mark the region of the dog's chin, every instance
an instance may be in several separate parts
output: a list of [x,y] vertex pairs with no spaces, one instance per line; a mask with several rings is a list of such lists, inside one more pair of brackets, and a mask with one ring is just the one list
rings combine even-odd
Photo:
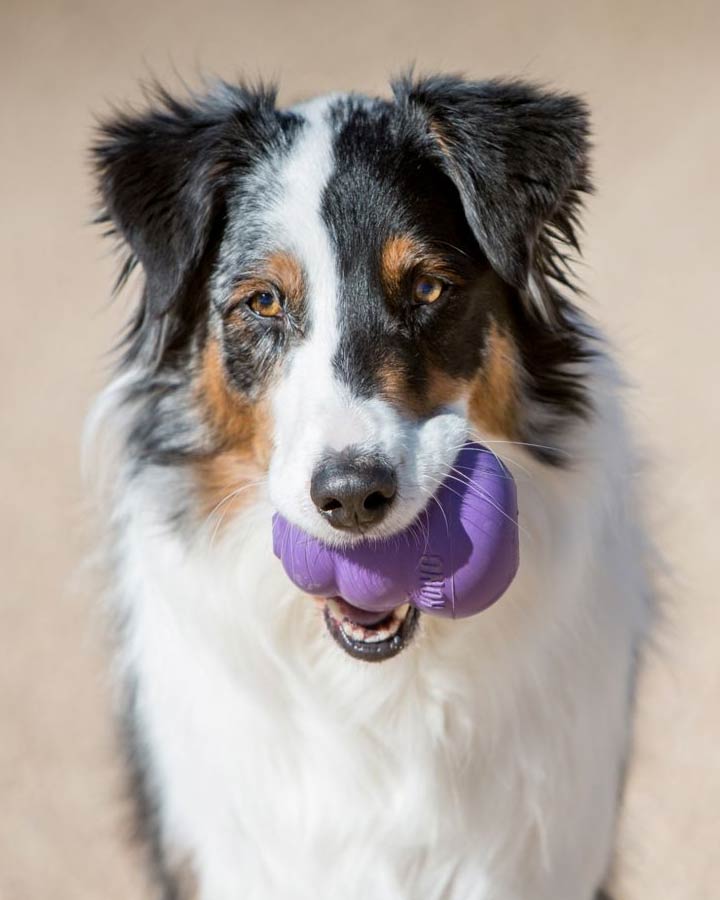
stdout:
[[330,635],[340,648],[353,658],[367,662],[381,662],[396,656],[406,648],[412,640],[416,630],[419,617],[419,612],[408,604],[401,604],[389,612],[377,613],[367,612],[351,605],[339,597],[324,600],[323,615],[325,624]]

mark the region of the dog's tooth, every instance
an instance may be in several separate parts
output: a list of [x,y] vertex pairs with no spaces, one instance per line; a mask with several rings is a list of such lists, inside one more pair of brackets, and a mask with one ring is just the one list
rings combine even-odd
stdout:
[[367,628],[354,622],[342,613],[332,599],[327,601],[330,613],[336,621],[344,635],[350,640],[362,643],[379,643],[393,638],[400,630],[410,610],[410,604],[405,604],[395,609],[389,621],[379,628]]
[[366,640],[371,643],[377,643],[393,637],[399,630],[402,623],[400,621],[394,620],[391,624],[369,635]]
[[345,620],[342,624],[342,628],[346,636],[357,641],[364,641],[364,629],[360,628],[349,620]]

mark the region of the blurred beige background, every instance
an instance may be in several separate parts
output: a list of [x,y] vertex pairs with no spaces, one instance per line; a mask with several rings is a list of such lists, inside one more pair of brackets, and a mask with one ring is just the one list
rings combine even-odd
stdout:
[[0,899],[7,900],[138,900],[149,895],[125,835],[119,769],[113,750],[107,651],[95,589],[79,567],[93,541],[79,473],[79,436],[88,403],[107,375],[107,355],[131,298],[107,303],[116,264],[90,222],[92,195],[86,158],[95,113],[138,93],[137,80],[152,72],[176,84],[178,72],[192,82],[199,71],[279,77],[284,100],[331,89],[385,90],[386,76],[414,60],[420,69],[462,70],[476,77],[512,74],[537,78],[585,94],[594,109],[597,193],[588,210],[584,277],[591,309],[612,335],[635,387],[630,398],[636,426],[655,464],[649,485],[657,536],[675,571],[661,646],[645,670],[639,700],[637,745],[619,844],[617,900],[709,900],[720,895],[720,616],[715,595],[720,417],[718,259],[720,16],[717,0],[609,0],[593,3],[521,0],[478,0],[341,2],[138,0],[0,0],[0,219],[1,301],[0,542]]

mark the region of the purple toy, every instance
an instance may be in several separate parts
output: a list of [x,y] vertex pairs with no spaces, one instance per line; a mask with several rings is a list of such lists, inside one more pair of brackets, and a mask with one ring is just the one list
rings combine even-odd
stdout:
[[469,442],[460,451],[452,471],[428,506],[408,529],[385,540],[371,540],[341,548],[331,548],[276,514],[273,520],[273,548],[293,583],[309,594],[321,597],[339,597],[360,610],[376,613],[388,612],[406,601],[426,614],[457,618],[467,617],[485,610],[503,594],[516,574],[519,562],[516,486],[510,473],[488,448]]

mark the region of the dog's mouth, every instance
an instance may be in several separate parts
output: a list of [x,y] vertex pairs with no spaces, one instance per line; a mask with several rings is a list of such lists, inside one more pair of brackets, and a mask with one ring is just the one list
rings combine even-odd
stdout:
[[408,604],[402,604],[389,612],[373,613],[362,610],[348,603],[339,596],[325,600],[323,613],[326,626],[330,635],[343,650],[354,658],[370,662],[380,662],[396,656],[409,644],[415,632],[419,616],[417,610]]

